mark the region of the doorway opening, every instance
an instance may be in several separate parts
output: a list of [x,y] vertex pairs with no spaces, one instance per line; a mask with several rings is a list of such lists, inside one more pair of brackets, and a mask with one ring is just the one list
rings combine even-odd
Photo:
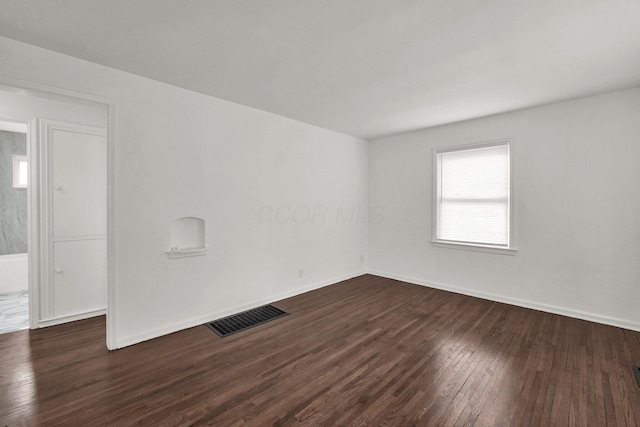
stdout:
[[[26,158],[15,158],[18,180],[26,175],[28,179],[27,189],[20,189],[26,196],[26,220],[19,222],[26,225],[26,253],[10,255],[22,259],[28,271],[21,276],[27,280],[27,292],[21,297],[28,307],[26,317],[29,329],[42,328],[95,316],[106,316],[106,347],[115,349],[114,318],[108,314],[114,306],[115,293],[109,279],[112,275],[112,240],[108,237],[113,230],[112,215],[109,211],[113,196],[113,176],[109,170],[114,155],[111,141],[114,103],[103,98],[0,76],[0,121],[14,128],[4,130],[21,132],[26,140]],[[0,285],[8,282],[6,273],[0,270]],[[13,156],[12,152],[10,172],[13,181]]]
[[27,230],[28,218],[28,171],[27,128],[26,124],[0,120],[0,333],[6,333],[29,328],[29,301],[28,234]]

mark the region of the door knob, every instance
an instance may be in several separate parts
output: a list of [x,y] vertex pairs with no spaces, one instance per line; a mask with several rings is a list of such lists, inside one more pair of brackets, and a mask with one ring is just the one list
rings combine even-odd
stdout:
[[58,273],[59,274],[63,272],[63,270],[61,269],[55,269],[55,273]]
[[56,189],[54,190],[58,191],[62,191],[62,187],[58,185],[57,185],[53,187]]

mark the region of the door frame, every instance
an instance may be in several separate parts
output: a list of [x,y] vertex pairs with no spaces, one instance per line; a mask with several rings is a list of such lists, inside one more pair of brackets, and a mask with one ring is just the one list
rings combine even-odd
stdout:
[[40,296],[38,300],[40,311],[39,327],[49,326],[106,314],[106,310],[102,309],[86,313],[60,317],[54,317],[54,248],[55,242],[53,204],[54,195],[53,186],[53,132],[57,130],[106,137],[106,129],[54,120],[38,118],[36,122],[38,129],[38,156],[40,160],[38,167],[38,171],[40,175],[39,198],[40,251]]
[[[116,326],[116,284],[115,239],[116,222],[115,217],[115,195],[116,191],[115,166],[115,137],[116,133],[115,120],[116,104],[115,100],[101,96],[64,89],[0,75],[0,89],[25,95],[77,103],[88,102],[106,105],[107,173],[107,296],[106,319],[106,345],[109,350],[117,349]],[[39,300],[44,270],[47,266],[39,256],[47,249],[41,240],[41,231],[39,223],[41,192],[47,176],[42,176],[39,154],[39,147],[44,136],[38,118],[1,112],[2,118],[28,124],[27,141],[27,152],[29,163],[29,184],[27,201],[28,219],[29,285],[29,306],[30,328],[35,329],[42,326]]]
[[[4,111],[0,111],[0,121],[7,123],[13,123],[23,125],[26,127],[26,153],[28,164],[28,172],[31,168],[31,161],[29,149],[30,149],[30,142],[29,140],[31,131],[29,118],[23,115],[8,112]],[[27,203],[27,258],[28,268],[27,279],[30,280],[30,265],[32,261],[30,252],[31,250],[30,246],[31,244],[29,239],[30,233],[30,213],[29,206],[30,202],[31,186],[27,185],[26,191]],[[31,302],[31,296],[30,283],[28,283],[29,301],[29,320],[30,328],[32,323]],[[30,184],[31,177],[28,175],[28,181]]]

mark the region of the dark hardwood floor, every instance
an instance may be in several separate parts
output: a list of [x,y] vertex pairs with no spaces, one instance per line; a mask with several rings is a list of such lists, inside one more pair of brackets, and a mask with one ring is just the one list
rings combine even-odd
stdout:
[[640,426],[640,391],[631,367],[640,364],[640,333],[473,298],[367,275],[276,303],[291,315],[223,339],[203,325],[113,352],[106,351],[104,319],[98,318],[42,329],[0,335],[0,425],[89,426],[114,425],[182,426],[187,425],[238,426],[300,425],[311,426],[357,425],[362,426],[462,425],[493,426]]

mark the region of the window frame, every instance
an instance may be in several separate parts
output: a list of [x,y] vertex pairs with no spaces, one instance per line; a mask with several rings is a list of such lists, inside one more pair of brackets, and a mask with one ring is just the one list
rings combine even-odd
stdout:
[[[14,154],[12,159],[13,169],[13,188],[20,189],[26,189],[28,186],[28,177],[29,179],[28,170],[29,166],[28,165],[28,160],[27,155],[18,155]],[[20,173],[21,163],[25,163],[27,168],[26,175],[27,173],[27,183],[22,184],[20,181]]]
[[[432,148],[432,229],[431,242],[432,246],[442,248],[457,249],[510,255],[514,255],[518,251],[515,247],[515,219],[514,164],[513,145],[511,139],[501,139],[498,140],[460,145],[436,147]],[[439,170],[439,154],[450,152],[486,148],[504,145],[508,146],[509,156],[509,177],[508,204],[507,245],[498,245],[470,242],[466,242],[438,239],[438,203],[440,196],[439,181],[440,183]]]

